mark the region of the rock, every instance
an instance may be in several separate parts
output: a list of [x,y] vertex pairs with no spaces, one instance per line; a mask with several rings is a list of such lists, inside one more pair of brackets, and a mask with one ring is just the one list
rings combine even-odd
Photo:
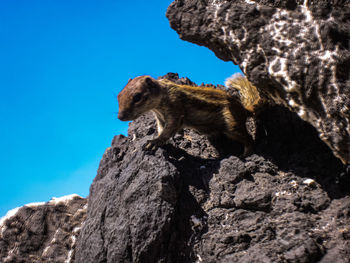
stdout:
[[[130,123],[128,137],[116,136],[102,158],[98,172],[90,189],[87,218],[78,237],[75,262],[256,262],[324,262],[334,257],[345,262],[350,260],[350,229],[350,183],[345,179],[344,167],[318,137],[314,129],[295,114],[280,107],[273,107],[262,113],[256,131],[256,154],[243,159],[237,157],[242,149],[231,149],[231,153],[223,154],[204,137],[191,130],[185,130],[183,135],[176,135],[164,146],[156,150],[153,154],[142,151],[142,145],[155,136],[156,130],[154,117],[149,113]],[[176,74],[167,75],[177,81],[191,81],[187,79],[179,79]],[[227,145],[223,138],[217,145]],[[305,184],[305,180],[314,180],[311,184]]]
[[345,163],[350,163],[350,43],[350,1],[304,1],[242,0],[238,1],[218,0],[174,0],[167,10],[167,16],[173,29],[177,31],[181,39],[205,46],[212,50],[218,58],[238,64],[249,80],[253,82],[264,96],[269,100],[287,107],[316,128],[321,139],[332,149],[333,153]]
[[34,203],[9,211],[7,215],[0,220],[0,261],[6,263],[28,262],[28,263],[51,262],[71,263],[74,256],[77,236],[79,235],[81,226],[85,219],[87,200],[77,195],[71,195],[60,198],[54,198],[48,202],[44,203]]

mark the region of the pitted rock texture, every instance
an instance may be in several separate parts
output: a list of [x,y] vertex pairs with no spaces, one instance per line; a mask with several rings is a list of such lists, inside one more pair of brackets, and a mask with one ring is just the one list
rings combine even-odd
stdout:
[[[130,123],[128,137],[120,135],[114,138],[111,147],[106,150],[101,161],[97,176],[91,186],[88,205],[88,214],[78,239],[75,259],[76,263],[121,262],[311,262],[350,262],[350,176],[341,163],[318,137],[314,128],[293,113],[280,107],[274,107],[261,114],[256,126],[256,154],[244,159],[236,157],[243,148],[233,144],[232,153],[221,153],[204,137],[191,130],[185,130],[184,135],[175,135],[168,144],[152,153],[143,152],[142,146],[156,135],[155,118],[149,113]],[[216,146],[230,144],[223,139]],[[177,79],[177,75],[169,74],[167,78]],[[179,82],[190,81],[181,78]]]
[[81,226],[85,219],[87,206],[87,200],[77,195],[72,195],[60,198],[55,198],[46,203],[34,203],[9,211],[7,215],[1,219],[0,226],[1,230],[0,235],[0,262],[7,263],[42,263],[46,262],[69,263],[73,262],[74,255],[77,236],[79,235]]
[[172,28],[178,32],[180,38],[210,48],[221,60],[232,61],[239,66],[246,75],[266,97],[277,103],[282,104],[294,111],[303,119],[313,125],[317,130],[320,137],[344,163],[350,163],[350,1],[322,1],[294,0],[284,1],[262,0],[238,0],[234,1],[226,0],[175,0],[168,8],[167,15]]

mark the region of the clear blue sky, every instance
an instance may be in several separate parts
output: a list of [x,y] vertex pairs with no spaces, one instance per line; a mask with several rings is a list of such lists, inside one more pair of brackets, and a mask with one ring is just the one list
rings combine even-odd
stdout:
[[116,95],[131,77],[146,74],[156,77],[171,72],[176,72],[198,83],[209,83],[222,84],[227,77],[240,70],[232,63],[220,61],[209,49],[180,40],[176,32],[171,29],[165,15],[166,9],[172,0],[132,1],[107,0],[103,1],[40,0],[1,0],[0,7],[0,158],[1,173],[0,196],[0,218],[10,209],[32,202],[47,201],[51,198],[74,193],[84,196],[88,195],[89,187],[96,174],[99,162],[105,149],[110,145],[113,136],[127,131],[127,123],[122,123],[116,118],[117,108]]

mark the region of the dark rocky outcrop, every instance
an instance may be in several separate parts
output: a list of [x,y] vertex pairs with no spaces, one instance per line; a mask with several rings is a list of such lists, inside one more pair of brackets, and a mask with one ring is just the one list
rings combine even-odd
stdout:
[[81,226],[85,219],[87,204],[87,200],[76,195],[71,195],[60,198],[54,198],[50,201],[46,203],[34,203],[9,211],[7,215],[1,219],[0,226],[0,262],[7,263],[40,263],[44,262],[71,263],[74,256],[77,236],[79,235]]
[[350,163],[350,29],[350,1],[298,0],[279,1],[267,0],[176,0],[168,7],[167,14],[171,27],[177,31],[181,39],[205,46],[212,50],[220,59],[237,63],[245,74],[257,87],[267,97],[278,104],[282,104],[298,114],[302,118],[316,128],[320,137],[344,163]]
[[[273,107],[262,112],[255,128],[256,154],[244,159],[236,157],[242,150],[240,145],[231,144],[220,137],[215,143],[217,149],[204,137],[190,130],[185,130],[184,136],[176,135],[169,143],[152,154],[141,150],[146,141],[155,136],[156,129],[153,115],[145,115],[130,124],[128,137],[120,135],[114,138],[111,147],[107,149],[101,161],[98,173],[90,189],[88,214],[78,239],[75,261],[80,263],[97,262],[331,262],[350,262],[350,180],[342,164],[318,137],[315,129],[296,115],[280,107]],[[177,75],[169,74],[168,78],[177,79]],[[179,79],[180,82],[190,83],[188,79]]]

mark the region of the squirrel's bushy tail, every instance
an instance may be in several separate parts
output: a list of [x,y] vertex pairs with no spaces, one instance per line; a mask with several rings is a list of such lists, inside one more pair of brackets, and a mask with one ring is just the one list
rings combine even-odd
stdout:
[[226,79],[225,84],[226,87],[235,89],[239,91],[242,105],[249,111],[253,113],[255,112],[257,107],[262,103],[262,100],[256,87],[244,76],[238,73],[237,73]]

